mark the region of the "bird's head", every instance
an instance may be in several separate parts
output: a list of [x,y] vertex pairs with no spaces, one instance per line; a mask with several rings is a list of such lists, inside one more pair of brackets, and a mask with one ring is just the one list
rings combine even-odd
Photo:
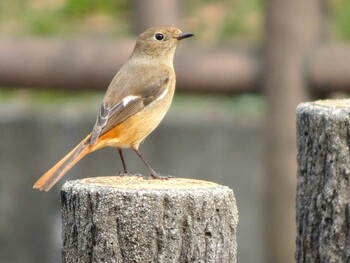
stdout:
[[191,33],[183,33],[180,29],[172,27],[166,26],[161,27],[155,27],[147,29],[146,31],[140,34],[138,38],[133,52],[133,56],[137,55],[138,57],[139,55],[158,59],[171,59],[172,61],[176,48],[181,40],[195,35]]

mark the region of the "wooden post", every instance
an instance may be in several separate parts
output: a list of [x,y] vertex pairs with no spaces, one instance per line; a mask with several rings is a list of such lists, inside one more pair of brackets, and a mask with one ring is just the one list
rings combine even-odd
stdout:
[[350,100],[332,100],[328,101],[319,101],[312,103],[305,103],[298,106],[297,113],[297,138],[298,154],[297,199],[296,207],[297,223],[297,245],[296,256],[297,262],[325,262],[329,263],[350,262]]
[[233,191],[227,187],[218,185],[211,182],[187,179],[149,180],[136,176],[116,177],[99,177],[67,182],[62,188],[61,193],[63,228],[63,248],[62,252],[63,262],[236,262],[236,230],[238,215]]

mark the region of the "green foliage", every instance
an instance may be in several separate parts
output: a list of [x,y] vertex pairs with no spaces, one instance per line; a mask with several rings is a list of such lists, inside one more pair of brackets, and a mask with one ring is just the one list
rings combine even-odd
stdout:
[[200,42],[212,43],[226,41],[239,41],[258,42],[260,41],[263,29],[263,7],[264,3],[263,0],[194,0],[190,1],[184,1],[185,16],[190,23],[191,29],[197,33],[196,40]]
[[229,9],[222,25],[220,33],[222,39],[228,39],[233,37],[244,38],[252,39],[257,40],[261,37],[261,33],[263,30],[263,9],[264,2],[261,0],[247,0],[245,1],[234,1],[235,5],[234,7]]
[[193,113],[197,112],[202,114],[205,113],[209,116],[218,114],[222,116],[228,115],[232,116],[239,115],[243,113],[252,115],[259,116],[264,113],[265,107],[265,101],[262,95],[254,93],[249,94],[233,95],[211,94],[184,94],[177,92],[174,100],[172,106],[180,109],[183,108],[184,110],[191,109],[192,114]]
[[47,105],[53,103],[72,101],[100,101],[104,95],[102,91],[97,92],[95,91],[74,91],[62,90],[46,89],[48,90],[41,89],[15,88],[0,88],[0,102],[10,101],[14,103],[21,103],[37,105]]
[[51,35],[60,31],[59,17],[58,15],[54,13],[54,14],[49,13],[36,15],[35,13],[30,13],[27,18],[28,24],[28,28],[32,34],[37,35]]
[[348,0],[336,0],[332,2],[331,3],[331,8],[333,20],[333,30],[335,34],[336,38],[337,38],[345,40],[350,40],[350,1]]
[[131,3],[127,0],[105,0],[101,1],[87,0],[60,0],[42,1],[38,0],[34,1],[26,0],[12,0],[10,1],[4,1],[0,5],[0,34],[23,35],[21,34],[44,35],[56,35],[91,34],[124,34],[126,28],[128,23],[128,17]]
[[[42,35],[71,35],[86,34],[125,35],[132,26],[132,2],[128,0],[49,0],[0,0],[0,34],[4,35],[8,34],[17,35],[27,34]],[[181,22],[197,34],[196,40],[200,42],[219,42],[224,40],[245,41],[258,43],[262,39],[264,23],[264,6],[267,1],[259,0],[192,0],[190,1],[183,1],[182,5],[185,17]],[[326,8],[330,10],[331,17],[332,35],[337,39],[350,40],[350,0],[328,0]]]
[[91,0],[67,0],[62,10],[66,14],[73,16],[79,16],[83,15],[92,14],[98,12],[117,15],[127,11],[130,7],[130,1],[124,0],[105,0],[101,1]]

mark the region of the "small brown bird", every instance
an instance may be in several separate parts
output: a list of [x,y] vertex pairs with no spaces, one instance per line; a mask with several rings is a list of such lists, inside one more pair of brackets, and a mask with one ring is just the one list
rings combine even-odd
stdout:
[[169,108],[175,91],[175,74],[173,66],[173,59],[176,48],[180,40],[191,37],[193,33],[182,33],[179,29],[172,27],[155,27],[147,30],[139,36],[131,56],[113,79],[108,88],[104,97],[93,131],[68,154],[48,171],[34,184],[33,188],[48,191],[61,178],[80,160],[89,153],[107,146],[116,147],[119,153],[125,174],[128,173],[122,152],[122,148],[132,148],[148,168],[153,178],[161,178],[145,160],[139,151],[140,144],[158,125],[165,115]]

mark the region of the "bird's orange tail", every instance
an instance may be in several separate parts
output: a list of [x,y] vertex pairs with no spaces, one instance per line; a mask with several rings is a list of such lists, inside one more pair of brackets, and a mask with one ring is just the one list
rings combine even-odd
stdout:
[[56,182],[60,179],[80,160],[89,153],[91,152],[91,147],[87,142],[91,136],[90,134],[70,152],[55,165],[49,170],[34,184],[33,188],[41,190],[48,191],[54,186]]

